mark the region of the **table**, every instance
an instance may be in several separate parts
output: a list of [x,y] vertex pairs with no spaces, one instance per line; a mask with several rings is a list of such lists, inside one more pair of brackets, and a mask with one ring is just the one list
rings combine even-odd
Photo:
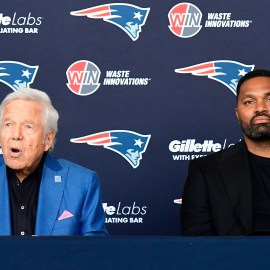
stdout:
[[8,269],[49,270],[57,269],[74,270],[95,269],[140,270],[149,269],[153,270],[164,269],[194,269],[198,270],[223,269],[268,269],[270,265],[270,237],[189,237],[109,237],[0,237],[0,270]]

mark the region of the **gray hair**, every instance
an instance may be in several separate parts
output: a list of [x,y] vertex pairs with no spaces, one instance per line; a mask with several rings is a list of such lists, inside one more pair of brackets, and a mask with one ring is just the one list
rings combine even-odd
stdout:
[[6,96],[0,105],[0,125],[2,125],[3,116],[4,110],[6,105],[13,101],[21,99],[26,100],[34,101],[40,104],[42,108],[43,112],[43,118],[44,138],[49,132],[53,131],[57,134],[58,127],[57,129],[58,123],[59,115],[57,111],[53,106],[49,97],[45,92],[36,89],[26,88],[22,88],[19,90],[11,93]]

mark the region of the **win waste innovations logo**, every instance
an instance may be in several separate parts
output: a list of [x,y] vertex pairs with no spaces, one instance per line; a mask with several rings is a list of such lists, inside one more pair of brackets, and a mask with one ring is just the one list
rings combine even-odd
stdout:
[[181,3],[176,5],[170,10],[168,15],[170,24],[169,27],[172,33],[179,37],[184,38],[189,38],[195,35],[200,31],[202,27],[201,24],[202,14],[199,8],[192,4],[188,3]]
[[75,62],[69,66],[66,72],[66,74],[68,81],[67,85],[70,90],[75,94],[83,96],[92,94],[98,89],[100,85],[99,81],[100,75],[101,73],[99,68],[93,63],[89,61],[85,60],[80,60]]
[[249,27],[253,21],[249,19],[234,19],[231,12],[208,12],[205,20],[202,22],[203,16],[201,11],[198,7],[190,3],[184,2],[175,5],[171,9],[168,14],[169,23],[169,28],[172,33],[178,37],[183,38],[190,38],[194,36],[199,33],[204,25],[205,30],[207,28],[244,28],[244,29]]
[[86,60],[78,60],[70,65],[66,71],[67,81],[67,86],[74,94],[82,96],[86,96],[95,93],[102,83],[103,86],[146,86],[151,80],[151,78],[143,77],[131,77],[131,70],[107,70],[105,73],[105,77],[101,79],[101,72],[98,66],[94,63],[90,61]]

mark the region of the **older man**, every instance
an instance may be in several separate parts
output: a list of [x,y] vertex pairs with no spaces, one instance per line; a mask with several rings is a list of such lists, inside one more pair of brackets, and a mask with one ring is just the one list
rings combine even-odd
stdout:
[[183,195],[183,202],[181,214],[182,230],[183,235],[239,235],[270,234],[270,71],[264,70],[254,70],[240,79],[237,88],[237,98],[236,115],[244,134],[244,140],[229,148],[214,154],[190,162],[189,172]]
[[100,197],[99,183],[96,173],[80,166],[63,159],[52,157],[48,152],[53,146],[57,130],[58,114],[46,93],[33,89],[22,89],[8,95],[0,105],[0,141],[3,155],[0,159],[0,235],[82,235],[97,236],[108,235],[104,223],[105,219]]

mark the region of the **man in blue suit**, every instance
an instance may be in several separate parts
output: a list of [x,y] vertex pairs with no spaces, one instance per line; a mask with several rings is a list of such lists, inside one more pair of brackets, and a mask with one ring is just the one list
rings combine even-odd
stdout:
[[102,206],[98,178],[95,172],[63,159],[50,156],[48,152],[53,146],[57,130],[58,114],[46,93],[38,90],[25,88],[9,94],[0,105],[0,140],[3,156],[0,157],[0,235],[41,235],[45,236],[72,235],[103,236],[108,235],[104,224],[105,216]]

